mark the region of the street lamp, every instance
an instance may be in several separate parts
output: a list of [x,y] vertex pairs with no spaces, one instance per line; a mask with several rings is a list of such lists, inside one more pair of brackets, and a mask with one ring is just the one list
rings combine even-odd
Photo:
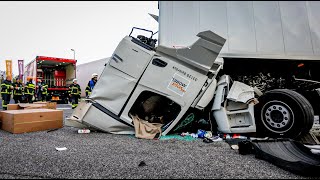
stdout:
[[73,49],[70,50],[74,52],[74,61],[75,59],[75,50]]

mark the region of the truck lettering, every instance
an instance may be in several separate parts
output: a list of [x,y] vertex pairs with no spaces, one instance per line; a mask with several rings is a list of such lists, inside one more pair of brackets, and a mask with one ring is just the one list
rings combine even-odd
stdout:
[[195,81],[197,81],[197,78],[186,72],[174,66],[173,65],[173,69],[181,73],[191,79]]

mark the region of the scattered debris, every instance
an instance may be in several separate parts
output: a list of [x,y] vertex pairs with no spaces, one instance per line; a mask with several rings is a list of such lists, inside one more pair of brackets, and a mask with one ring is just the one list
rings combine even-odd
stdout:
[[56,129],[51,129],[47,131],[47,133],[58,130],[59,129],[61,128],[54,128]]
[[146,166],[146,163],[143,161],[141,161],[138,166],[141,167],[142,166]]
[[204,138],[205,137],[206,131],[199,129],[197,132],[198,138]]
[[191,113],[182,121],[181,122],[173,131],[177,131],[177,130],[181,129],[189,124],[193,121],[194,121],[195,117],[194,113]]
[[211,138],[213,136],[211,131],[207,131],[204,136],[207,138]]
[[164,124],[158,123],[151,123],[145,120],[141,119],[137,116],[132,116],[133,120],[133,122],[135,130],[135,135],[137,138],[146,139],[159,139],[161,136],[162,131],[161,130],[161,126]]
[[218,136],[215,136],[213,137],[208,138],[206,136],[203,140],[203,142],[208,143],[216,142],[223,141],[223,139],[222,138]]
[[203,140],[203,142],[208,143],[212,143],[214,141],[209,138],[206,138],[206,136]]
[[193,141],[198,139],[196,138],[195,138],[190,135],[181,135],[175,134],[172,134],[168,135],[162,136],[161,135],[160,140],[169,140],[174,139],[188,141]]
[[61,147],[56,147],[56,150],[59,151],[68,150],[66,149],[68,148],[64,147],[59,148]]
[[244,155],[248,154],[252,154],[254,153],[254,149],[250,141],[249,140],[245,140],[238,143],[238,148],[239,148],[238,150],[239,154]]
[[78,132],[80,134],[86,134],[90,133],[90,129],[79,129]]
[[239,146],[237,145],[231,145],[231,148],[235,150],[238,150],[239,148]]

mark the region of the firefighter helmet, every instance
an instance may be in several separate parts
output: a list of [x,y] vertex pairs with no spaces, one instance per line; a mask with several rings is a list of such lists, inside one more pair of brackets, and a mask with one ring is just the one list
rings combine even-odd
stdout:
[[98,77],[98,74],[97,73],[93,73],[92,76],[92,78]]
[[33,79],[31,76],[28,76],[27,79],[27,81],[29,81]]

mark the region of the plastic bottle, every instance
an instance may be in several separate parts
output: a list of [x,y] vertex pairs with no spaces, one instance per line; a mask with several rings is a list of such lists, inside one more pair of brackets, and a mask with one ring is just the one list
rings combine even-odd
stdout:
[[85,134],[90,133],[90,130],[88,129],[79,129],[78,132],[80,134]]
[[194,138],[198,138],[198,134],[192,133],[189,135],[192,136]]
[[197,132],[198,138],[204,138],[204,136],[206,132],[206,131],[199,129]]

